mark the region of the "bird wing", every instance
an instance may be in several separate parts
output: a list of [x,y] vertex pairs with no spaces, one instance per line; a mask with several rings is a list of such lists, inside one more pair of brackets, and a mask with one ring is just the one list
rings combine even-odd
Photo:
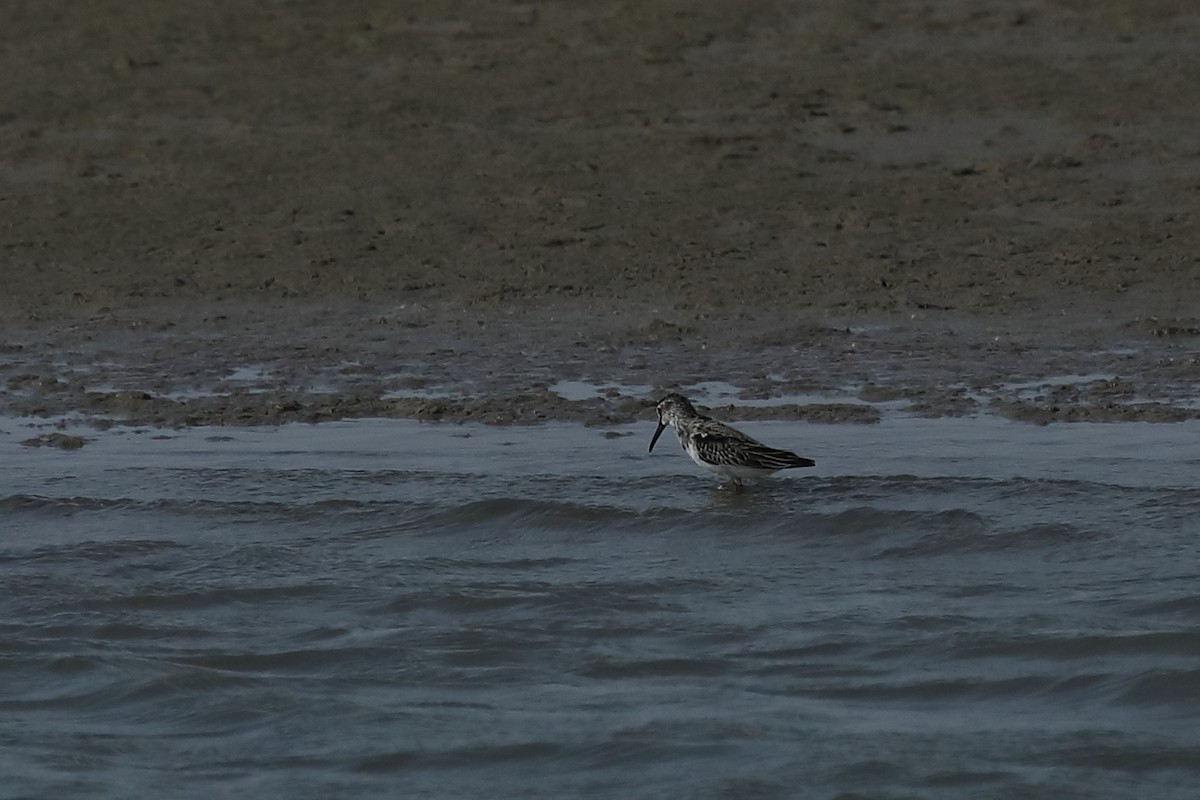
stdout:
[[713,420],[705,419],[696,424],[692,432],[692,439],[699,457],[707,463],[719,466],[733,466],[772,470],[813,466],[816,462],[787,451],[767,446],[733,428]]

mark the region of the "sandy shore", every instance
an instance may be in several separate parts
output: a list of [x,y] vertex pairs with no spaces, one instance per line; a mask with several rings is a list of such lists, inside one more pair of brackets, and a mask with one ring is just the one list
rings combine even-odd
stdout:
[[[370,415],[505,422],[565,418],[599,424],[636,418],[658,390],[720,379],[744,390],[727,416],[768,414],[818,420],[870,421],[862,402],[933,415],[989,410],[1026,420],[1191,418],[1200,364],[1200,50],[1200,10],[1175,2],[1026,2],[725,2],[688,6],[666,3],[347,3],[331,8],[139,1],[1,10],[0,187],[4,291],[0,296],[0,412],[167,425],[255,423]],[[590,380],[611,390],[573,401],[552,388],[561,380]],[[750,400],[801,397],[765,411]]]

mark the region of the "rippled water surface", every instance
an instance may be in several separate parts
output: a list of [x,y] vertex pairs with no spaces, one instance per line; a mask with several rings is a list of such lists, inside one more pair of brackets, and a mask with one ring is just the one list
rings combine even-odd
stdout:
[[1195,798],[1200,778],[1200,425],[1028,426],[988,419],[891,419],[876,427],[745,424],[751,434],[817,458],[818,467],[739,495],[715,490],[669,438],[647,456],[651,424],[618,429],[626,437],[574,426],[503,428],[367,421],[265,429],[102,432],[79,451],[21,448],[23,422],[0,424],[0,797],[118,797],[790,798],[794,797]]

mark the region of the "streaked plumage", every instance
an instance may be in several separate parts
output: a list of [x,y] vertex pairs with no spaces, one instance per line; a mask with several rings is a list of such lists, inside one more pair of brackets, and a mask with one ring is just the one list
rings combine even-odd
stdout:
[[673,426],[685,451],[699,465],[729,477],[734,484],[740,484],[743,479],[770,474],[782,469],[814,466],[815,462],[787,451],[767,446],[731,427],[699,413],[685,397],[672,392],[657,403],[658,427],[648,448],[651,452],[667,425]]

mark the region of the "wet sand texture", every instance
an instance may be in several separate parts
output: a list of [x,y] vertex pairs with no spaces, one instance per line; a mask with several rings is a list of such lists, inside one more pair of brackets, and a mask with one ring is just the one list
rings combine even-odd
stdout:
[[[638,418],[648,394],[712,379],[733,381],[751,398],[825,392],[819,403],[747,413],[869,423],[874,412],[842,401],[904,399],[910,412],[930,417],[988,410],[1025,420],[1188,419],[1199,369],[1200,233],[1194,210],[1200,197],[1200,7],[1176,2],[944,2],[490,3],[162,3],[146,1],[4,5],[0,10],[0,216],[1,411],[48,416],[79,410],[95,419],[170,425],[286,422],[369,415],[504,422],[574,419],[600,425]],[[556,379],[581,377],[647,387],[586,403],[566,402],[549,390]],[[1132,387],[1122,398],[1056,396],[1055,381],[1066,374]],[[245,368],[263,375],[248,393],[228,379]],[[1037,394],[1004,388],[1034,379],[1046,384]]]
[[967,314],[1070,313],[1188,319],[1200,305],[1196,204],[1200,191],[1200,6],[1168,0],[1021,3],[910,2],[510,3],[472,2],[302,4],[136,1],[5,5],[0,12],[0,147],[4,317],[32,321],[169,302],[368,299],[490,308],[550,306],[572,297],[607,305],[643,300],[683,312],[838,314],[951,310]]

